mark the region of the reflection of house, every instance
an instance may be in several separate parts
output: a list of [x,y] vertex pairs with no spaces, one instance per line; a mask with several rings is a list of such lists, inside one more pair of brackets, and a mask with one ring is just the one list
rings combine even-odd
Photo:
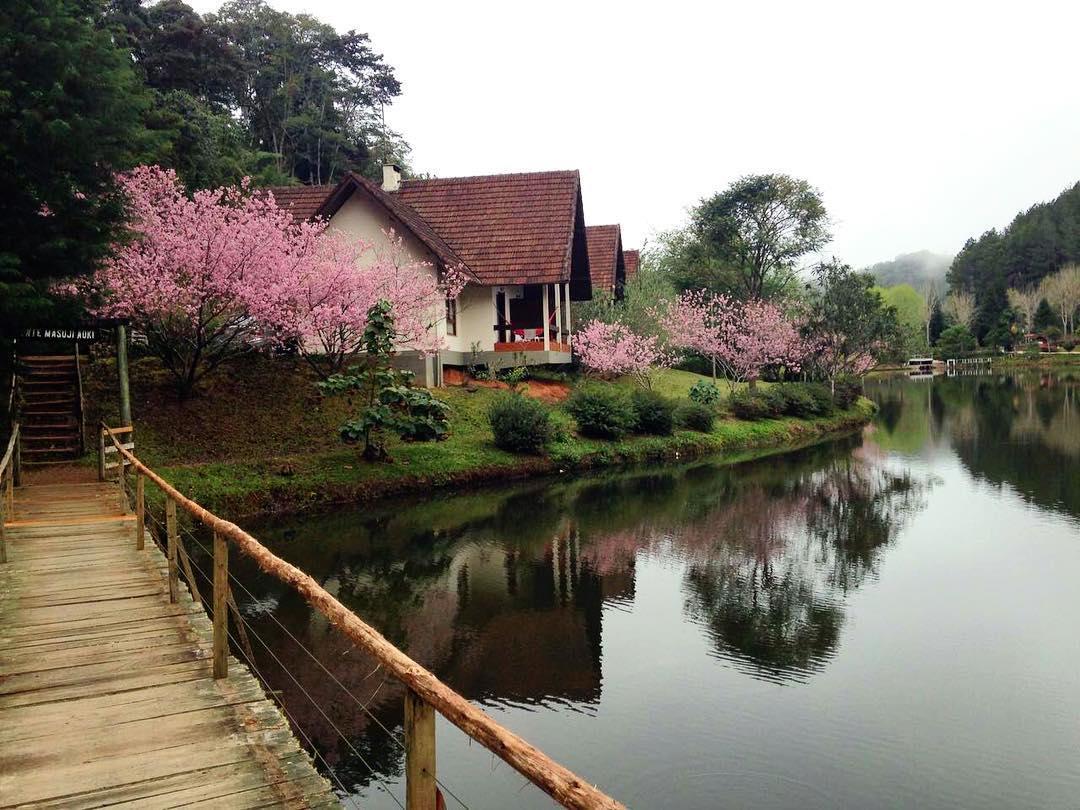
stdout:
[[613,296],[617,301],[622,299],[626,276],[624,257],[622,246],[620,224],[590,226],[586,228],[586,232],[592,288],[594,292]]
[[572,340],[570,301],[591,298],[589,258],[578,171],[565,171],[471,177],[403,180],[397,167],[386,166],[382,186],[351,173],[335,186],[273,188],[275,199],[298,219],[327,218],[331,226],[378,246],[385,244],[388,230],[402,237],[409,255],[431,264],[436,273],[450,267],[461,267],[471,279],[460,297],[433,319],[446,348],[436,357],[424,360],[419,378],[431,385],[440,383],[443,366],[462,366],[471,362],[492,363],[500,352],[523,353],[530,364],[569,362]]

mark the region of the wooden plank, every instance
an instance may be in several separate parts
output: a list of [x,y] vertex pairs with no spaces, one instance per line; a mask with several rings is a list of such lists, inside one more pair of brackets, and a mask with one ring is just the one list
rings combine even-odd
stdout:
[[[69,807],[171,807],[179,804],[222,807],[335,806],[337,798],[296,742],[283,716],[242,664],[226,659],[227,678],[214,680],[213,627],[198,604],[178,586],[177,570],[182,559],[190,577],[192,569],[177,535],[171,562],[154,543],[139,551],[131,540],[139,515],[118,515],[119,484],[21,487],[17,493],[18,519],[7,533],[12,562],[0,568],[0,800],[0,807],[23,805]],[[225,584],[222,617],[228,621],[227,570],[217,576]],[[138,478],[134,488],[137,507],[141,500]]]

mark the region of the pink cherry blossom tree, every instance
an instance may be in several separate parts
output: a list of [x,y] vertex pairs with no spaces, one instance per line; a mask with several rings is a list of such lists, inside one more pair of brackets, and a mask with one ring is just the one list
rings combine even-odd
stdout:
[[754,386],[766,367],[780,365],[797,372],[811,348],[801,336],[798,326],[774,303],[761,300],[742,301],[701,290],[691,290],[683,293],[665,309],[657,313],[658,320],[673,347],[696,353],[712,361],[715,380],[717,365],[723,370],[730,383],[744,381]]
[[594,319],[575,335],[574,349],[585,368],[602,377],[607,378],[630,375],[643,387],[651,388],[653,371],[670,365],[672,361],[670,354],[664,350],[657,337],[637,334],[621,323],[607,323]]
[[462,268],[448,268],[440,276],[430,263],[416,260],[408,254],[401,239],[391,231],[386,234],[388,244],[379,251],[370,243],[353,239],[338,231],[328,230],[323,234],[316,257],[302,271],[285,279],[286,287],[274,295],[287,303],[277,324],[280,340],[296,342],[300,352],[323,378],[340,371],[362,350],[368,310],[381,300],[389,303],[394,317],[397,350],[410,349],[425,354],[439,350],[443,342],[436,325],[445,317],[445,300],[457,298],[468,279]]
[[149,348],[174,375],[181,396],[189,396],[199,381],[222,363],[261,344],[285,344],[298,347],[307,356],[326,352],[331,371],[358,350],[367,310],[378,300],[388,300],[402,326],[403,343],[431,349],[438,340],[432,327],[442,312],[444,295],[456,296],[461,283],[455,270],[449,281],[437,279],[431,267],[406,260],[399,240],[391,240],[390,250],[370,258],[371,246],[328,231],[325,222],[296,223],[290,213],[278,207],[271,195],[253,194],[245,182],[241,186],[198,191],[189,196],[173,172],[156,167],[140,167],[118,178],[128,202],[131,236],[94,275],[67,287],[82,296],[91,312],[101,317],[127,319],[147,336]]

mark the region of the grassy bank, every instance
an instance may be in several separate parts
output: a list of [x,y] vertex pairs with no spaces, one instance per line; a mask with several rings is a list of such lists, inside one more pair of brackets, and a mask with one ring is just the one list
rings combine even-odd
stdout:
[[[447,388],[438,393],[453,409],[450,438],[439,443],[392,443],[393,464],[369,464],[338,439],[338,427],[353,408],[346,398],[322,398],[304,366],[291,360],[250,359],[222,371],[201,395],[184,403],[176,400],[167,378],[152,360],[133,363],[132,388],[137,454],[179,488],[207,507],[233,517],[256,513],[296,511],[331,503],[365,501],[387,496],[562,472],[652,461],[802,446],[825,437],[857,429],[869,420],[873,406],[865,399],[849,411],[814,420],[788,418],[750,422],[721,417],[710,434],[679,430],[671,436],[634,436],[613,442],[575,437],[571,418],[555,405],[551,417],[564,429],[545,457],[520,456],[498,449],[493,443],[486,415],[496,390]],[[104,362],[92,366],[87,399],[97,403],[115,403],[112,365]],[[659,389],[679,397],[701,376],[672,370],[657,381]],[[100,417],[116,424],[115,407],[89,414],[94,425]]]

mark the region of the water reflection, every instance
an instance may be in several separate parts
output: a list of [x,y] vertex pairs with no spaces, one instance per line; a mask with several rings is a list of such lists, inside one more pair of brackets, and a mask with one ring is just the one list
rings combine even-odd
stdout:
[[1015,490],[1031,503],[1080,517],[1080,385],[1080,373],[1032,371],[1009,375],[941,378],[914,385],[900,378],[870,383],[869,392],[881,407],[874,441],[887,449],[925,456],[943,448],[954,453],[976,479]]
[[[936,557],[956,550],[955,499],[978,491],[972,481],[1011,487],[1034,505],[1080,516],[1080,427],[1077,423],[1077,380],[1067,376],[1023,375],[870,384],[881,411],[866,439],[861,436],[733,467],[713,463],[514,485],[492,491],[438,497],[253,526],[256,535],[317,579],[398,646],[469,698],[492,707],[514,728],[636,805],[713,807],[720,802],[701,776],[670,783],[689,763],[733,791],[731,805],[818,806],[851,806],[932,804],[944,788],[940,780],[919,796],[911,792],[912,752],[892,747],[913,709],[940,693],[948,706],[920,719],[931,738],[920,748],[936,767],[956,754],[948,795],[993,797],[1004,788],[987,775],[964,779],[967,750],[945,753],[935,741],[950,739],[965,694],[946,687],[964,683],[966,659],[953,651],[987,620],[973,557],[961,558],[966,580],[956,594],[919,588],[939,575]],[[251,592],[240,600],[255,632],[275,652],[258,651],[259,664],[314,747],[345,783],[373,806],[393,806],[378,787],[400,788],[403,754],[387,732],[401,732],[402,688],[288,590],[239,561],[239,575]],[[549,806],[490,784],[490,764],[471,765],[469,747],[440,748],[440,768],[484,782],[468,801],[474,807]],[[917,577],[873,608],[858,597],[883,589],[885,562],[900,559]],[[763,789],[752,774],[769,774],[775,761],[802,780]],[[1014,656],[990,632],[963,656]],[[918,610],[912,587],[924,598],[948,600],[912,629]],[[987,735],[987,751],[969,741],[972,757],[990,762],[997,751],[1016,751]],[[762,747],[746,768],[713,762],[743,756],[750,741]],[[859,626],[876,623],[877,632],[860,638],[857,661],[846,655]],[[945,616],[960,623],[943,654]],[[898,659],[887,672],[876,668],[896,643]],[[1031,516],[1010,513],[1012,538]],[[1039,692],[1009,688],[1012,701],[1020,690],[1038,708]],[[912,662],[928,668],[921,681],[907,674]],[[1047,790],[1070,785],[1067,768]],[[776,693],[817,696],[794,703]],[[1051,604],[1043,586],[1033,605]],[[933,502],[939,505],[933,521],[923,519]],[[1006,508],[994,500],[975,509]],[[740,714],[750,695],[754,712]]]
[[[754,677],[777,682],[803,682],[836,652],[845,619],[844,596],[873,574],[879,552],[893,541],[906,513],[918,508],[922,485],[907,474],[891,471],[858,447],[858,438],[738,467],[711,464],[518,486],[506,490],[318,516],[284,529],[277,522],[254,528],[271,546],[312,575],[401,648],[471,699],[503,705],[560,706],[593,713],[602,699],[604,610],[634,604],[636,567],[644,561],[683,568],[681,600],[687,618],[702,628],[717,658]],[[260,653],[260,666],[327,761],[364,786],[374,771],[384,777],[401,774],[400,752],[377,727],[401,725],[402,689],[288,590],[241,564],[240,575],[251,592],[241,606],[255,630],[288,666],[287,673],[273,656]],[[289,633],[315,654],[315,660],[298,650]],[[339,741],[338,729],[353,741],[357,751]],[[357,699],[348,700],[324,669]]]

